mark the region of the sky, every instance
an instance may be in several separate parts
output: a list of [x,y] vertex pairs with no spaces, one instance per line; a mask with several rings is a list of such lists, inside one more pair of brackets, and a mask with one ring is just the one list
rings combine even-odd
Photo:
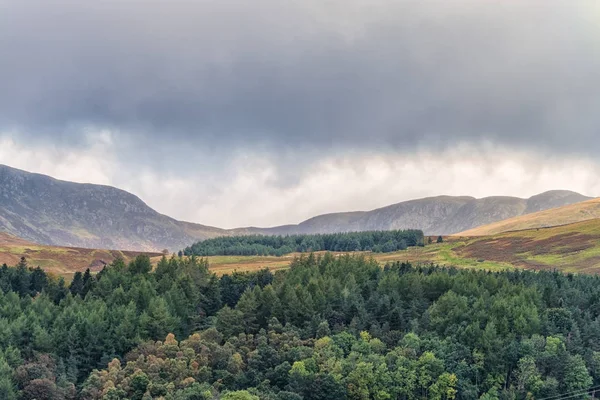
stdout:
[[158,211],[179,219],[227,228],[297,223],[321,213],[371,209],[410,199],[444,194],[473,196],[508,195],[526,197],[551,189],[571,189],[590,196],[600,196],[600,3],[594,0],[160,0],[0,0],[0,163],[66,180],[112,185],[133,192]]

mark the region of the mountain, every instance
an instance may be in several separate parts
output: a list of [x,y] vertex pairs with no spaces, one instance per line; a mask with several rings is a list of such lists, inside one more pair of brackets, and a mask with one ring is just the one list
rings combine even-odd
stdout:
[[426,235],[447,235],[467,230],[479,226],[535,212],[589,200],[589,197],[570,191],[555,190],[546,192],[527,199],[501,196],[483,198],[442,196],[407,201],[366,212],[356,212],[327,214],[314,217],[299,224],[268,228],[258,228],[252,227],[233,230],[236,234],[299,234],[373,230],[407,229],[412,228],[422,229]]
[[526,199],[511,197],[493,197],[483,198],[442,196],[408,201],[365,212],[347,212],[322,215],[312,218],[297,225],[288,225],[270,228],[244,228],[228,230],[176,220],[155,211],[133,194],[113,187],[100,185],[73,183],[0,165],[0,232],[6,232],[32,242],[47,245],[104,249],[116,249],[138,251],[176,251],[200,240],[224,235],[243,234],[294,234],[325,233],[368,230],[381,230],[415,228],[421,229],[428,235],[447,235],[509,218],[555,207],[581,202],[590,198],[573,192],[565,191],[551,191]]
[[178,221],[155,211],[137,197],[125,191],[108,186],[76,183],[58,180],[44,175],[32,173],[0,165],[0,230],[33,242],[48,245],[70,246],[92,248],[149,251],[160,251],[165,248],[174,251],[183,248],[196,241],[227,234],[224,230],[218,228]]
[[515,231],[565,225],[600,218],[600,199],[593,199],[582,202],[520,216],[466,230],[456,234],[458,236],[479,236],[492,235],[504,232]]

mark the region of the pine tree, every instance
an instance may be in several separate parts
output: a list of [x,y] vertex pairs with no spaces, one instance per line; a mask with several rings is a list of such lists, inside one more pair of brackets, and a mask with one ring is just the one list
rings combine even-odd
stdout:
[[83,293],[84,286],[84,282],[82,273],[78,271],[74,275],[73,280],[70,285],[69,288],[70,291],[73,296],[81,296]]
[[0,399],[7,400],[17,400],[17,389],[14,383],[11,378],[13,372],[11,368],[3,357],[0,357]]
[[257,286],[253,289],[247,289],[243,294],[237,304],[236,309],[241,312],[244,327],[246,333],[256,333],[259,327],[257,318],[258,304],[258,299],[260,298],[262,290]]

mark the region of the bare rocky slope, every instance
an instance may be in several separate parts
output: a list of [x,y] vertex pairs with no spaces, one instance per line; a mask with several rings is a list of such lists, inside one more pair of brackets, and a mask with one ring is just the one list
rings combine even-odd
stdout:
[[501,196],[484,198],[441,196],[408,201],[365,212],[336,213],[323,215],[312,218],[297,225],[291,225],[269,228],[242,228],[234,231],[238,233],[280,234],[307,233],[329,233],[351,231],[404,229],[422,229],[426,235],[447,235],[510,218],[562,206],[589,200],[589,197],[570,191],[555,190],[543,193],[527,199]]
[[148,251],[160,251],[165,248],[173,251],[183,248],[196,241],[225,234],[224,230],[218,228],[178,221],[155,211],[137,197],[125,191],[108,186],[73,183],[0,165],[0,230],[39,244],[93,248]]

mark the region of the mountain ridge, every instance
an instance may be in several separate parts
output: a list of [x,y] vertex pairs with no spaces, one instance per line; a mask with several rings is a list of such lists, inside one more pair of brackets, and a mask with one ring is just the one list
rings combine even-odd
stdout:
[[70,182],[6,166],[0,164],[0,230],[32,242],[46,245],[142,251],[180,250],[198,241],[218,236],[246,234],[300,234],[331,233],[368,230],[421,229],[428,235],[447,235],[535,211],[583,201],[591,198],[571,191],[549,191],[527,199],[505,196],[495,196],[479,199],[469,196],[452,196],[444,195],[406,201],[367,211],[359,211],[332,213],[315,216],[300,223],[265,228],[253,227],[225,229],[184,221],[179,221],[154,210],[138,197],[126,191],[112,186]]
[[41,174],[36,174],[6,166],[0,164],[0,230],[40,244],[109,249],[159,251],[163,249],[176,250],[194,241],[226,234],[225,230],[208,226],[179,221],[155,211],[138,197],[126,191],[111,186],[72,182],[60,180]]
[[296,225],[287,225],[264,228],[258,227],[247,227],[230,230],[238,234],[286,234],[331,233],[365,230],[422,229],[426,235],[447,235],[510,218],[566,205],[582,202],[593,198],[572,191],[564,190],[551,190],[526,198],[506,196],[491,196],[480,198],[469,196],[454,196],[442,195],[410,200],[366,211],[360,211],[324,214],[310,218]]

